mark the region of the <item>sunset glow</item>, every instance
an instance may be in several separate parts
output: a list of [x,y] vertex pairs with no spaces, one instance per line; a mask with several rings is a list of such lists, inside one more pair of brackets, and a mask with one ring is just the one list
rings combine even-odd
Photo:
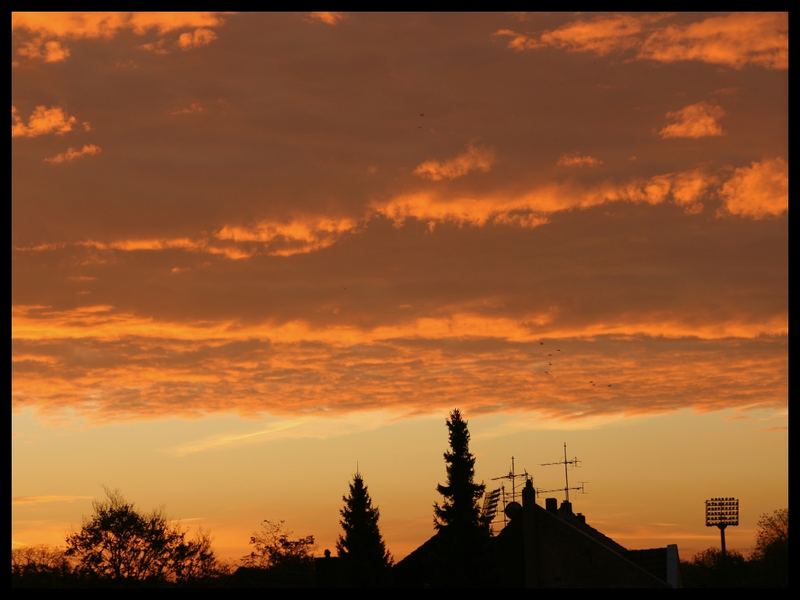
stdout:
[[12,15],[12,547],[62,543],[108,486],[147,509],[160,506],[188,528],[210,531],[216,552],[232,563],[247,554],[249,537],[263,519],[282,520],[298,535],[315,535],[318,555],[335,544],[342,497],[357,464],[379,510],[387,548],[399,560],[433,535],[432,505],[443,480],[447,413],[458,406],[469,422],[478,480],[493,488],[515,458],[541,488],[563,488],[563,470],[539,465],[558,459],[564,442],[582,461],[573,478],[591,482],[571,500],[591,524],[630,549],[677,544],[682,560],[719,542],[719,532],[704,526],[704,499],[721,495],[740,498],[741,524],[727,531],[728,548],[750,552],[759,515],[788,505],[788,16],[784,13],[110,13],[36,13]]

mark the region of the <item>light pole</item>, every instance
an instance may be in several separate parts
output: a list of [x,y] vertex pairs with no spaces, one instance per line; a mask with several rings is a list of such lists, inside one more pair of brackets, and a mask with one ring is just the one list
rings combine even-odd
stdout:
[[706,526],[710,527],[714,526],[720,528],[721,538],[721,557],[726,558],[725,529],[729,526],[738,526],[739,516],[739,499],[730,497],[718,497],[709,499],[705,501]]

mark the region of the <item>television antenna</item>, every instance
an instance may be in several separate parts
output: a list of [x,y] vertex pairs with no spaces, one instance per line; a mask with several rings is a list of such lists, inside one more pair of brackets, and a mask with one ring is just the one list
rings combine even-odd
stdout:
[[525,469],[522,473],[515,473],[515,458],[513,455],[511,458],[511,470],[507,474],[497,477],[492,478],[492,480],[497,480],[510,479],[512,488],[511,498],[511,502],[516,501],[516,488],[515,483],[517,478],[528,477],[528,473]]
[[542,492],[555,491],[564,491],[566,501],[569,502],[569,491],[570,489],[583,491],[583,484],[578,488],[569,486],[568,477],[568,465],[572,465],[574,468],[578,468],[579,459],[576,457],[570,460],[567,459],[567,446],[564,442],[564,459],[561,461],[539,464],[543,466],[564,465],[565,485],[563,488],[559,488],[552,490],[541,490]]
[[[587,481],[581,481],[579,486],[570,487],[566,489],[577,491],[583,494],[587,493],[585,490],[585,483],[591,483]],[[543,489],[536,488],[536,494],[539,495],[544,493],[565,491],[565,488]]]

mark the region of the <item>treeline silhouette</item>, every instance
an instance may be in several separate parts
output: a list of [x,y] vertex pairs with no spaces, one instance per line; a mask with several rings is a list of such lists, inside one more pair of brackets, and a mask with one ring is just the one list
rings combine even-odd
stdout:
[[[67,535],[65,548],[36,546],[13,549],[11,559],[12,587],[60,588],[115,587],[383,587],[408,585],[385,545],[378,523],[380,512],[373,503],[361,472],[354,474],[340,512],[341,534],[336,543],[337,556],[314,557],[315,539],[313,535],[294,537],[282,521],[264,520],[250,538],[251,552],[235,563],[220,561],[213,551],[209,534],[202,531],[193,537],[166,517],[163,511],[141,512],[118,491],[106,490],[106,499],[93,501],[93,513],[85,519],[79,531]],[[436,542],[433,567],[438,585],[464,587],[490,586],[499,584],[490,549],[490,524],[482,518],[478,503],[484,492],[484,485],[473,482],[475,457],[469,452],[469,429],[459,409],[454,409],[446,420],[450,450],[444,453],[447,482],[436,487],[443,499],[434,505],[434,527],[437,534],[425,544]],[[748,560],[735,551],[723,556],[712,547],[696,555],[692,561],[680,563],[683,587],[719,587],[786,586],[788,579],[788,509],[761,516],[756,549]]]
[[788,509],[779,509],[761,516],[757,525],[757,537],[755,549],[748,558],[738,551],[727,551],[725,555],[717,548],[708,548],[696,554],[691,562],[681,562],[681,574],[684,587],[720,588],[725,587],[784,587],[788,585]]

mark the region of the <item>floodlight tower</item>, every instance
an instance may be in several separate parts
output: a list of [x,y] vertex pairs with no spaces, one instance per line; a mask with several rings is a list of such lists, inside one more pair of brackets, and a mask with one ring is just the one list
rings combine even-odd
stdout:
[[715,526],[720,529],[721,537],[721,554],[723,558],[726,556],[725,533],[726,526],[738,526],[739,522],[739,499],[731,497],[717,497],[705,500],[706,527],[711,527]]

